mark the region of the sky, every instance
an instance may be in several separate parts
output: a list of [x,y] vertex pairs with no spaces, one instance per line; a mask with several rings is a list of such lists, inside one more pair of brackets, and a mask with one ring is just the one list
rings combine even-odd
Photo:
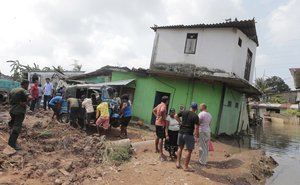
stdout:
[[155,32],[149,28],[155,24],[160,26],[164,25],[183,24],[216,23],[223,22],[229,18],[241,20],[246,20],[255,18],[259,44],[256,55],[256,64],[254,77],[262,77],[266,78],[275,75],[281,77],[294,90],[293,80],[288,68],[295,67],[300,67],[300,1],[294,0],[192,0],[132,0],[128,1],[120,0],[17,0],[5,1],[0,0],[0,71],[4,74],[10,75],[10,67],[6,60],[18,60],[23,64],[33,65],[33,63],[39,64],[40,67],[60,65],[66,69],[72,70],[72,65],[75,61],[83,65],[82,70],[89,72],[93,71],[106,65],[149,68]]

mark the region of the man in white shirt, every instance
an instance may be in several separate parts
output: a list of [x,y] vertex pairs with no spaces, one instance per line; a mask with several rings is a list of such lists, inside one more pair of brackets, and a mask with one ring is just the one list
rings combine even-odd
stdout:
[[83,96],[81,97],[83,101],[82,104],[82,108],[86,109],[85,110],[86,116],[85,114],[86,119],[85,121],[84,128],[86,131],[86,127],[87,123],[89,125],[91,121],[91,120],[95,120],[95,117],[93,117],[94,113],[94,107],[93,109],[92,99],[88,98],[85,97],[85,95],[81,95]]
[[54,90],[52,83],[51,83],[49,78],[46,78],[46,82],[44,86],[44,110],[46,110],[47,105],[49,110],[50,110],[49,103],[50,99],[51,100]]
[[207,113],[207,108],[206,104],[202,103],[200,106],[200,108],[201,112],[198,114],[200,126],[199,128],[200,136],[200,140],[199,138],[200,143],[199,160],[199,161],[201,165],[205,165],[207,164],[207,160],[209,148],[210,130],[210,125],[212,118],[211,114],[208,111]]

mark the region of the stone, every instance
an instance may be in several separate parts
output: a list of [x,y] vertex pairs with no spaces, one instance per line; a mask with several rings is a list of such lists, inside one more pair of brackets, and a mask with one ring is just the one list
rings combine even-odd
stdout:
[[64,169],[59,169],[59,170],[63,175],[68,176],[71,174]]
[[17,151],[13,148],[8,145],[7,145],[5,149],[3,150],[3,154],[8,155],[6,156],[10,156],[14,155]]
[[71,172],[73,169],[73,162],[71,161],[69,162],[67,162],[64,167],[64,168],[67,172]]
[[46,152],[51,152],[55,151],[55,148],[54,147],[50,145],[45,145],[47,146],[43,146],[43,151]]
[[50,177],[57,176],[59,173],[57,169],[49,169],[49,171],[48,169],[46,173],[48,177]]
[[63,182],[59,179],[56,179],[54,183],[56,185],[61,185],[62,183]]

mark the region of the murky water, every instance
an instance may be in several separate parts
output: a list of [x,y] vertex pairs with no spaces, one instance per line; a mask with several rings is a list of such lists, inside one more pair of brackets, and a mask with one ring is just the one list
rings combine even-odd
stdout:
[[251,133],[251,142],[250,144],[252,148],[259,148],[263,149],[266,153],[274,158],[279,164],[275,171],[274,175],[268,179],[266,184],[271,185],[300,185],[300,125],[291,124],[273,123],[267,122],[262,125],[263,126],[252,128]]

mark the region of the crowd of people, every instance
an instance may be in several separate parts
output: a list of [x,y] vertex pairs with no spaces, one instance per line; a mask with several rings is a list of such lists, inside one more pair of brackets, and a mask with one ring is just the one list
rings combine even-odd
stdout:
[[[210,135],[210,125],[212,118],[211,114],[207,110],[207,105],[203,103],[200,106],[200,113],[197,115],[196,113],[198,109],[198,104],[194,102],[191,103],[189,110],[181,111],[176,114],[175,109],[171,108],[167,116],[167,107],[169,102],[169,98],[167,96],[163,96],[160,104],[153,109],[153,113],[156,117],[155,125],[156,129],[155,149],[156,153],[160,153],[160,160],[162,161],[166,160],[163,150],[163,144],[166,151],[167,150],[172,160],[176,159],[176,168],[182,168],[186,171],[194,171],[189,166],[190,159],[193,151],[195,147],[195,143],[198,142],[200,143],[199,154],[199,161],[200,165],[206,165],[208,156],[209,149]],[[186,148],[186,154],[183,168],[181,165],[181,161],[182,153],[184,148]]]
[[[89,98],[83,95],[78,99],[74,97],[65,97],[62,90],[54,96],[54,88],[48,77],[43,87],[35,81],[30,88],[29,94],[27,90],[30,82],[26,80],[22,81],[20,88],[16,88],[11,91],[9,99],[11,106],[10,112],[11,118],[9,125],[11,132],[8,143],[12,148],[19,149],[16,142],[22,127],[22,123],[25,117],[26,107],[30,101],[30,110],[34,111],[35,108],[39,108],[41,104],[41,99],[43,99],[43,108],[54,111],[52,118],[61,121],[61,111],[65,103],[66,111],[69,116],[70,127],[71,126],[86,130],[94,123],[100,136],[100,131],[99,127],[103,128],[105,133],[111,126],[110,122],[112,114],[110,104],[93,94]],[[195,147],[195,142],[200,142],[199,159],[199,163],[206,166],[209,149],[210,133],[210,125],[212,118],[211,114],[207,110],[206,104],[202,103],[200,106],[200,112],[197,116],[198,104],[193,102],[188,110],[184,110],[177,113],[174,108],[170,109],[169,114],[167,114],[169,99],[167,96],[163,96],[159,105],[155,107],[152,111],[156,118],[155,124],[156,128],[155,151],[160,154],[159,157],[161,161],[167,160],[162,147],[168,151],[172,160],[176,159],[176,167],[181,169],[181,158],[184,148],[186,148],[186,154],[183,169],[186,171],[192,171],[189,167],[189,162],[193,151]],[[120,138],[127,138],[127,127],[131,119],[132,114],[131,109],[131,105],[129,97],[126,93],[119,98],[116,94],[114,99],[117,104],[119,112],[118,120],[120,124]]]
[[[107,130],[112,126],[110,125],[112,110],[109,103],[105,101],[102,101],[101,96],[97,97],[96,94],[91,94],[91,99],[83,95],[78,99],[74,97],[66,97],[63,90],[55,92],[53,85],[48,77],[43,87],[36,81],[29,87],[29,80],[22,80],[20,88],[16,88],[11,91],[9,97],[11,107],[10,112],[11,119],[9,125],[11,132],[8,143],[12,147],[19,151],[20,147],[16,144],[19,134],[20,134],[26,111],[26,106],[29,105],[31,113],[37,112],[41,107],[41,102],[43,99],[43,106],[44,110],[52,110],[53,114],[52,119],[56,119],[60,122],[62,122],[62,109],[66,109],[65,112],[68,115],[70,126],[87,130],[95,124],[99,135],[101,130],[99,127],[103,128],[106,135]],[[118,114],[118,121],[120,125],[120,138],[127,138],[127,127],[131,119],[132,114],[131,111],[131,104],[129,100],[129,95],[125,94],[120,97],[114,97],[115,106]]]

